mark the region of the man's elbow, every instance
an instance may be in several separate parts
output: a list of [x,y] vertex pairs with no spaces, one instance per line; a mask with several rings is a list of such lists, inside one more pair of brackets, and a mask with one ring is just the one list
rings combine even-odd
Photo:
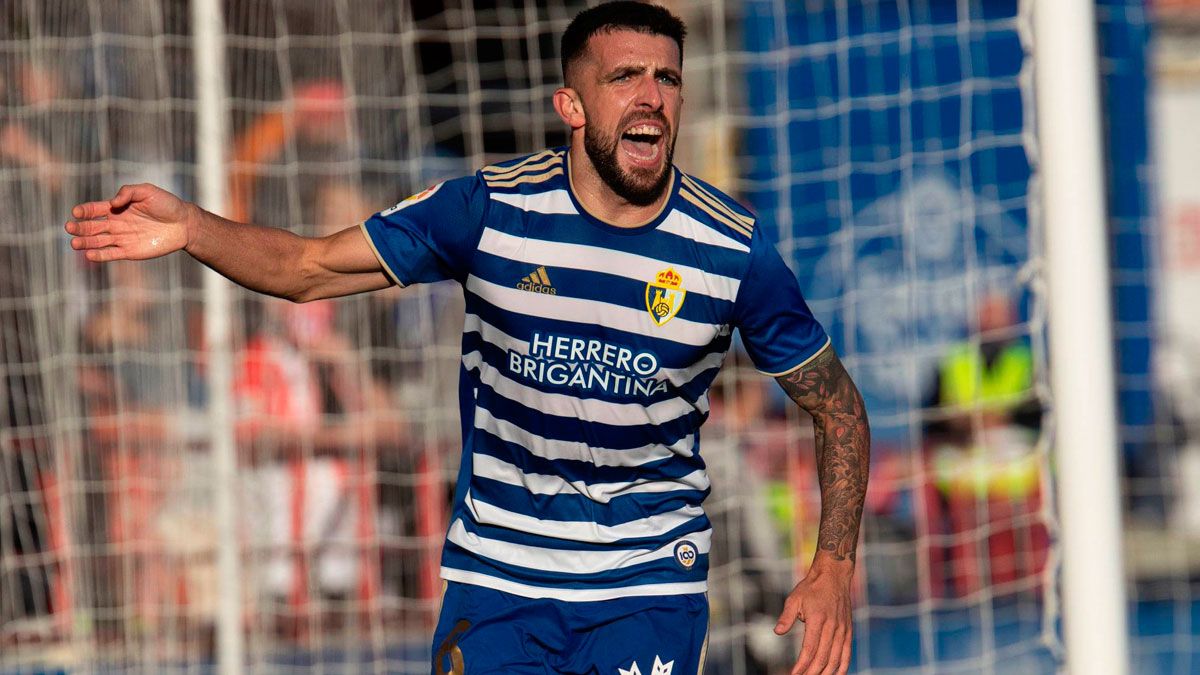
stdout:
[[335,297],[326,291],[327,286],[319,277],[301,274],[294,284],[279,296],[293,303],[300,304]]
[[321,291],[324,281],[329,277],[329,272],[322,263],[323,248],[321,239],[306,239],[300,256],[292,275],[284,275],[289,278],[289,283],[279,296],[294,303],[306,303],[328,297]]
[[323,297],[311,290],[313,289],[301,289],[303,290],[291,291],[281,296],[283,298],[295,304],[302,304],[321,299]]

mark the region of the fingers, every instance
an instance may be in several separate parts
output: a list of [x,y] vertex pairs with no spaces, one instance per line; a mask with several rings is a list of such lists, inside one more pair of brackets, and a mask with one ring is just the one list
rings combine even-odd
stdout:
[[829,675],[846,673],[850,665],[853,625],[852,604],[849,587],[840,578],[818,575],[803,579],[786,598],[784,609],[775,628],[776,634],[783,635],[799,620],[805,624],[800,653],[790,675]]
[[80,221],[70,221],[65,224],[67,232],[73,235],[70,240],[70,244],[73,249],[83,251],[88,260],[94,262],[105,262],[127,258],[127,252],[121,248],[116,235],[113,234],[111,227],[114,223],[108,220],[84,220]]
[[74,250],[90,250],[99,249],[116,245],[116,238],[110,234],[105,233],[92,236],[79,236],[71,238],[71,245]]
[[[851,658],[853,623],[848,620],[839,621],[831,620],[827,622],[827,629],[822,632],[822,640],[817,649],[818,656],[811,665],[808,672],[819,673],[823,675],[844,675],[848,671]],[[828,637],[828,650],[825,649],[826,637]],[[820,667],[823,662],[825,667]]]
[[107,220],[78,220],[65,222],[65,228],[68,233],[77,237],[94,235],[111,232],[112,230],[113,221]]
[[154,187],[149,184],[141,183],[143,184],[123,185],[109,202],[112,210],[118,210],[127,206],[133,202],[145,199],[153,193]]
[[152,195],[156,188],[152,184],[141,183],[143,184],[122,185],[111,200],[88,202],[76,205],[71,211],[72,217],[78,220],[93,219],[110,215],[115,211],[122,209],[134,201],[145,199]]
[[844,675],[848,672],[852,657],[853,629],[853,623],[846,630],[843,638],[840,657],[841,662],[840,667],[836,672],[840,675]]
[[799,658],[791,671],[792,675],[843,675],[848,671],[851,655],[853,624],[847,619],[842,621],[831,619],[827,620],[820,616],[814,615],[805,624],[805,637]]
[[774,631],[777,635],[784,635],[793,627],[800,614],[800,601],[793,595],[789,595],[785,600],[784,607],[775,626]]
[[110,201],[97,201],[79,204],[72,208],[71,215],[77,220],[92,219],[110,215],[111,211]]
[[808,618],[805,622],[805,633],[799,658],[791,671],[792,675],[814,675],[822,672],[828,661],[832,634],[833,622],[827,621],[821,616],[815,615]]
[[85,257],[92,262],[107,262],[126,259],[127,257],[123,250],[114,246],[104,248],[85,250]]
[[[119,245],[110,227],[111,222],[107,220],[93,220],[91,221],[72,221],[66,223],[66,231],[73,235],[70,240],[71,247],[75,250],[85,251],[87,259],[96,262],[121,259],[126,256],[116,248],[108,249]],[[99,255],[100,250],[108,250],[103,255]]]
[[843,671],[842,657],[845,634],[845,626],[839,622],[831,621],[832,627],[830,631],[829,650],[825,655],[826,666],[820,671],[820,675],[835,675]]

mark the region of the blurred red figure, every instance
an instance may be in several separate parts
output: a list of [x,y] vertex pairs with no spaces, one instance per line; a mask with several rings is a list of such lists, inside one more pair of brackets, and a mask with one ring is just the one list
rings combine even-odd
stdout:
[[992,293],[981,300],[977,321],[978,344],[971,340],[953,346],[942,358],[936,379],[935,408],[926,429],[927,466],[930,477],[930,515],[933,533],[950,535],[951,544],[933,549],[935,586],[940,585],[943,555],[950,575],[949,584],[954,595],[962,597],[977,592],[987,583],[998,586],[997,594],[1040,588],[1048,547],[1048,534],[1040,516],[1042,495],[1042,455],[1036,451],[1041,422],[1041,407],[1034,388],[1034,361],[1029,343],[1021,336],[1016,309],[1006,294]]
[[[408,444],[408,428],[388,390],[373,374],[362,372],[361,356],[354,351],[354,342],[338,324],[340,304],[329,299],[300,305],[270,300],[249,306],[247,343],[238,360],[234,387],[240,419],[238,429],[253,470],[245,498],[264,507],[256,510],[252,546],[265,546],[267,553],[257,575],[261,595],[285,604],[287,616],[281,627],[303,629],[311,612],[331,618],[344,600],[363,608],[380,590],[376,533],[376,447],[396,448]],[[317,229],[322,232],[348,214],[368,210],[360,193],[345,183],[330,180],[319,187],[316,197]]]
[[[344,87],[336,80],[317,80],[298,85],[291,101],[283,103],[278,110],[264,113],[247,126],[235,139],[231,159],[229,202],[229,215],[232,220],[245,221],[252,220],[263,191],[261,174],[264,166],[284,159],[283,155],[290,145],[294,145],[298,161],[335,162],[351,155]],[[302,198],[314,198],[319,186],[313,184],[312,189],[301,189]],[[294,226],[296,222],[286,222],[279,225]],[[369,207],[362,215],[370,215]]]
[[[338,441],[338,430],[322,424],[322,397],[315,367],[296,343],[296,328],[308,325],[304,322],[288,321],[283,303],[266,303],[264,324],[252,333],[238,359],[234,385],[239,420],[237,433],[250,457],[244,493],[250,549],[266,550],[255,573],[258,595],[287,607],[285,625],[302,626],[313,596],[346,597],[353,591],[361,575],[355,541],[356,522],[363,515],[357,507],[347,459]],[[310,577],[317,588],[309,589]]]

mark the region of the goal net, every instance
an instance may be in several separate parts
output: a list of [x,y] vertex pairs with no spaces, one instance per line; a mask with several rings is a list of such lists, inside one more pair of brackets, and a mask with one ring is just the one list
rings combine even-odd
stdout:
[[[71,204],[110,195],[123,183],[149,181],[195,199],[197,147],[192,21],[187,0],[0,2],[0,384],[0,630],[0,673],[51,667],[83,672],[202,670],[216,661],[218,604],[229,601],[216,561],[221,547],[237,547],[240,570],[240,622],[248,671],[428,673],[430,637],[441,587],[436,568],[458,459],[457,382],[462,306],[457,286],[433,285],[301,306],[239,292],[232,309],[238,484],[213,485],[200,266],[181,254],[147,264],[90,265],[70,249],[61,227]],[[867,400],[877,443],[857,574],[855,666],[859,672],[1052,672],[1059,661],[1041,283],[1028,2],[711,1],[667,3],[687,21],[685,109],[675,162],[745,202],[774,237]],[[317,3],[224,1],[229,127],[227,216],[313,235],[329,234],[437,181],[507,157],[567,142],[548,100],[560,82],[556,40],[583,2],[506,0],[436,3],[348,0]],[[715,486],[707,506],[715,525],[708,673],[786,673],[799,643],[770,632],[783,600],[814,554],[819,504],[811,429],[777,387],[735,350],[717,381],[703,445]],[[238,503],[237,541],[223,540],[213,516],[214,489],[232,490]]]

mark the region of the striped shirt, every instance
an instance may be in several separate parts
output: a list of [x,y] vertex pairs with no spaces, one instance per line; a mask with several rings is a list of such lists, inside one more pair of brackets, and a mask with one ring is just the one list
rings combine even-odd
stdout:
[[571,190],[566,149],[558,148],[482,169],[472,176],[442,182],[368,219],[362,227],[387,273],[400,285],[454,279],[463,286],[466,302],[460,389],[464,450],[441,567],[442,578],[527,596],[582,601],[632,596],[705,592],[712,529],[701,505],[711,488],[700,452],[699,428],[710,412],[707,393],[737,330],[755,366],[775,376],[802,366],[829,343],[807,306],[795,279],[747,211],[709,185],[673,169],[670,198],[655,218],[639,228],[620,228],[587,213]]

